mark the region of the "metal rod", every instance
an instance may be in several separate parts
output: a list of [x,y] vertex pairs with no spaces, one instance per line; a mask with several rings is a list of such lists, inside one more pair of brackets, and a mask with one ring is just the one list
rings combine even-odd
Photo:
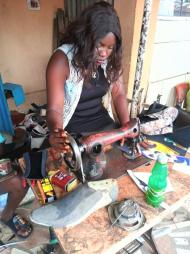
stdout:
[[137,117],[138,96],[141,81],[143,65],[144,61],[144,56],[147,39],[148,31],[150,20],[150,16],[152,4],[152,0],[145,0],[144,7],[143,17],[142,22],[141,30],[140,41],[138,50],[138,54],[136,68],[134,83],[133,94],[133,100],[131,104],[131,110],[130,114],[131,118],[133,118]]

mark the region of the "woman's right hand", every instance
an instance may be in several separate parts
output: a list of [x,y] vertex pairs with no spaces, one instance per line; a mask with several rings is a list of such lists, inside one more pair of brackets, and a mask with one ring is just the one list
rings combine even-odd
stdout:
[[69,143],[68,138],[68,133],[62,129],[57,129],[55,130],[50,132],[49,139],[49,141],[50,145],[58,151],[61,152],[66,153],[70,150],[70,146],[67,144]]

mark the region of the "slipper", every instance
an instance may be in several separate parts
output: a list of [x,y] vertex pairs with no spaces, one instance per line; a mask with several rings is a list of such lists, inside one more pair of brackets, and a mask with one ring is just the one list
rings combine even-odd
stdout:
[[26,238],[30,236],[33,230],[32,225],[19,215],[18,214],[14,214],[12,218],[8,221],[3,223],[7,226],[19,237],[22,238]]

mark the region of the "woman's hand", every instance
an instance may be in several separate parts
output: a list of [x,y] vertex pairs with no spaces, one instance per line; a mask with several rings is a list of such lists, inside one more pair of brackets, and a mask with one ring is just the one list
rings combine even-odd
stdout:
[[52,131],[49,136],[49,141],[50,145],[58,151],[61,152],[66,153],[70,150],[70,146],[67,144],[69,143],[68,138],[68,133],[62,129],[57,129],[53,131]]

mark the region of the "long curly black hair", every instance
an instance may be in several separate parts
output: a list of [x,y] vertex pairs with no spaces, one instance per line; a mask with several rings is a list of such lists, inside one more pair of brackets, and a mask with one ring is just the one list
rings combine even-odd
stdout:
[[86,77],[86,72],[90,76],[97,68],[95,61],[95,54],[94,56],[95,49],[99,41],[103,38],[110,32],[114,34],[116,38],[116,44],[109,58],[106,71],[108,80],[112,82],[116,81],[120,75],[122,70],[121,64],[122,54],[122,43],[120,22],[117,14],[114,8],[109,3],[105,2],[98,2],[86,8],[76,20],[69,24],[65,32],[63,37],[62,44],[73,44],[73,49],[74,55],[72,63],[75,69],[80,73],[82,77]]

